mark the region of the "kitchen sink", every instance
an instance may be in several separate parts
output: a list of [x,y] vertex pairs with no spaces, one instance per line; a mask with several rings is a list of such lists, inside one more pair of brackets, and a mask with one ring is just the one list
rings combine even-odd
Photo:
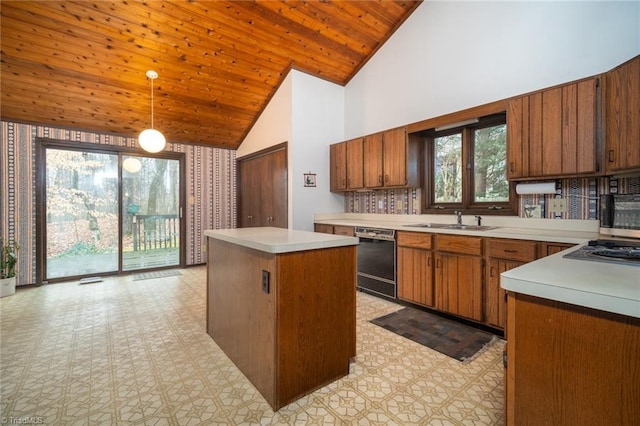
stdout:
[[473,225],[455,224],[427,223],[422,223],[420,224],[415,224],[405,225],[403,226],[412,227],[428,228],[441,229],[466,230],[473,231],[484,231],[494,229],[498,227],[492,226]]

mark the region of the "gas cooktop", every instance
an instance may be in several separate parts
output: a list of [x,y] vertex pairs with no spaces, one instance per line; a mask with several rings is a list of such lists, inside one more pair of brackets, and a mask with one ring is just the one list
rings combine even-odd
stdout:
[[620,264],[636,266],[640,266],[640,241],[610,240],[590,240],[588,244],[563,256],[564,258],[582,260],[603,262]]

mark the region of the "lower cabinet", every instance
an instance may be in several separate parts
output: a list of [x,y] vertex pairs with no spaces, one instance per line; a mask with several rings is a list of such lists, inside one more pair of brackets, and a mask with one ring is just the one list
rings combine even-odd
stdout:
[[435,288],[436,308],[449,313],[478,321],[483,321],[483,280],[482,238],[447,235],[437,235],[436,240],[435,265]]
[[350,226],[335,225],[325,224],[320,224],[316,223],[314,226],[314,231],[319,233],[323,233],[339,235],[351,236],[355,236],[355,232],[354,227]]
[[484,312],[485,310],[485,323],[491,326],[504,329],[506,324],[506,292],[500,287],[500,274],[506,271],[517,267],[536,259],[537,243],[533,241],[498,239],[491,238],[486,240],[486,251],[488,256]]
[[433,268],[433,253],[431,249],[432,235],[423,233],[397,232],[397,290],[399,299],[420,305],[430,307],[434,307]]

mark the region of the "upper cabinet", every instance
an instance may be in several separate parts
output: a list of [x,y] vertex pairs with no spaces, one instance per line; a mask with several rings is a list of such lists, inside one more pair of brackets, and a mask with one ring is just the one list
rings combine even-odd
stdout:
[[362,189],[376,189],[400,187],[420,187],[421,142],[407,135],[406,127],[401,127],[336,144],[330,146],[331,160],[331,191],[346,191]]
[[364,185],[363,180],[363,137],[331,145],[330,148],[330,189],[332,192],[362,189]]
[[598,95],[599,79],[595,77],[508,100],[507,122],[507,144],[508,177],[512,180],[535,178],[547,178],[596,175],[599,171],[597,150],[598,138]]
[[605,106],[605,122],[606,154],[605,163],[606,171],[611,174],[640,170],[640,55],[622,65],[606,73],[604,78]]

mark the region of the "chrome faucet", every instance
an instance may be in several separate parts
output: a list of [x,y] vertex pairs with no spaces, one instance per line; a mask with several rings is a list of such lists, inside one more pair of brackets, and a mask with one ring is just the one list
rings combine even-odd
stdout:
[[462,212],[460,211],[455,211],[454,213],[457,217],[457,223],[458,225],[462,225]]

